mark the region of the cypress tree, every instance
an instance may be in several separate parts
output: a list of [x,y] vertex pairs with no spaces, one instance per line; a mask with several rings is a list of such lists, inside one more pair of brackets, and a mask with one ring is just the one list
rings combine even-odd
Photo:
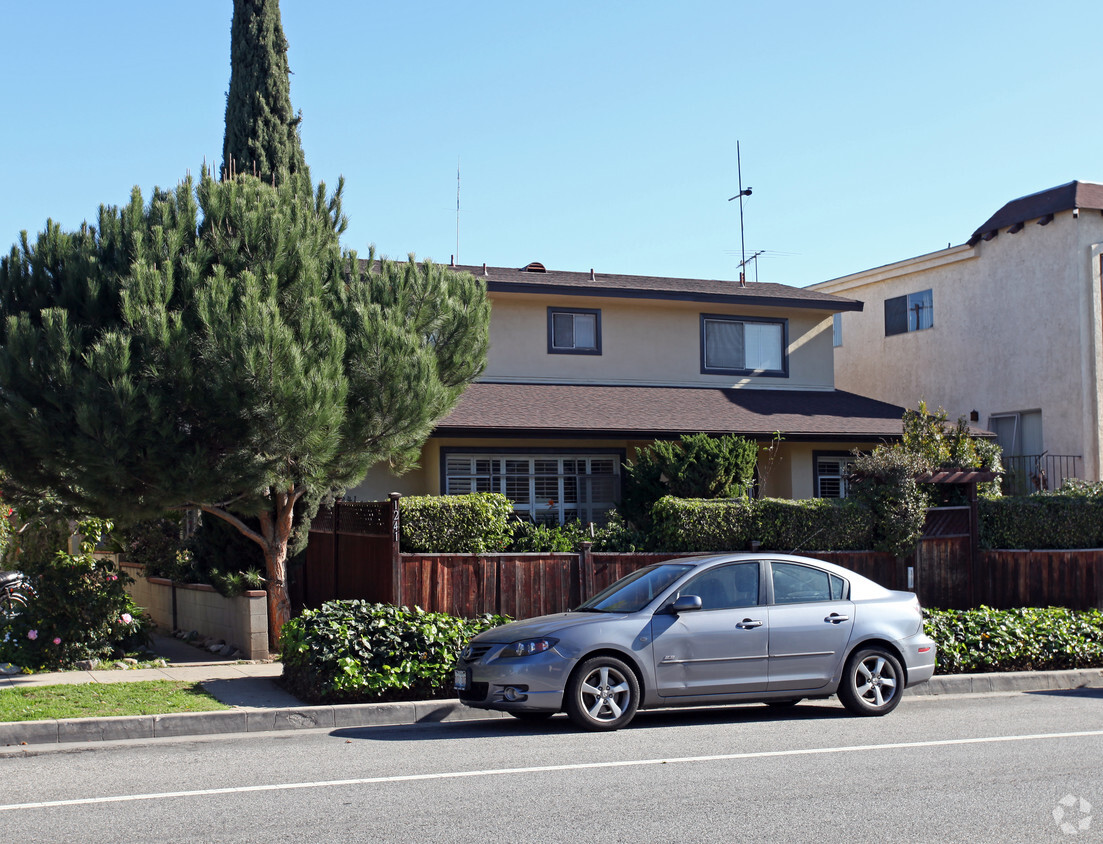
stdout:
[[307,170],[299,134],[300,115],[293,112],[290,98],[289,67],[287,57],[288,44],[281,23],[278,0],[235,0],[231,32],[231,76],[226,108],[223,159],[224,175],[229,177],[235,174],[255,174],[268,184]]

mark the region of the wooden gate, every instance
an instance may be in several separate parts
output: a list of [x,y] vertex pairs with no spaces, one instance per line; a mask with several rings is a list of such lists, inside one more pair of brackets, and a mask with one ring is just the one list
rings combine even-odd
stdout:
[[402,595],[396,593],[399,537],[398,500],[397,496],[385,502],[338,502],[331,508],[322,508],[311,525],[305,563],[292,580],[292,599],[296,609],[318,607],[327,600],[357,598],[375,602],[402,603]]

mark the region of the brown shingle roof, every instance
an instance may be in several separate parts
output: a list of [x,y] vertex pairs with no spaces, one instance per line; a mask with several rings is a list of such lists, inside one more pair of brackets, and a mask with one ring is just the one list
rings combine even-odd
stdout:
[[976,230],[968,241],[969,245],[975,245],[983,236],[996,233],[1001,229],[1076,208],[1103,209],[1103,185],[1089,182],[1074,181],[1012,200],[1001,208]]
[[770,438],[778,430],[787,440],[840,440],[900,438],[904,408],[843,391],[820,391],[498,383],[472,383],[452,413],[437,425],[436,435],[511,436],[615,436],[647,438],[697,432],[732,433]]
[[735,281],[610,274],[600,273],[555,271],[533,272],[512,268],[473,266],[457,266],[461,269],[486,280],[489,292],[526,292],[565,295],[660,299],[820,309],[832,312],[861,311],[863,306],[859,301],[807,289],[772,283],[750,282],[743,288]]

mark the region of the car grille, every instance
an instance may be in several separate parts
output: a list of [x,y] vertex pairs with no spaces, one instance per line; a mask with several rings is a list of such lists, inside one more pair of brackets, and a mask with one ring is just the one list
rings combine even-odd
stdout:
[[469,688],[457,692],[458,696],[461,701],[482,701],[486,699],[488,691],[488,683],[482,682],[471,683]]
[[477,662],[491,649],[492,645],[488,644],[480,644],[476,645],[468,645],[461,653],[461,661],[468,663],[472,663]]

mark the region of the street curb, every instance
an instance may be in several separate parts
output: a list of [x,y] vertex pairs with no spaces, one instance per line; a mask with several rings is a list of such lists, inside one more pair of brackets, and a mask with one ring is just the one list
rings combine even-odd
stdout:
[[[211,712],[14,722],[0,723],[0,748],[137,739],[283,731],[302,729],[338,729],[384,726],[401,726],[506,717],[507,713],[467,708],[457,700],[435,700],[416,702],[307,706],[280,708],[241,708]],[[946,696],[1008,692],[1071,690],[1083,688],[1103,688],[1103,669],[1077,669],[1064,671],[961,675],[941,675],[905,690],[905,695]]]

